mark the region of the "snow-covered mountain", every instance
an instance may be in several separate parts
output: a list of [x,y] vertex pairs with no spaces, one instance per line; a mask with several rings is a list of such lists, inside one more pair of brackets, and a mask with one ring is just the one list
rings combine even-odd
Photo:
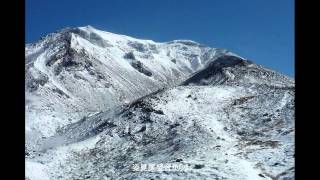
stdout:
[[[227,50],[207,47],[189,40],[177,40],[163,43],[159,43],[149,40],[142,40],[98,30],[90,26],[77,28],[68,28],[49,35],[36,43],[26,45],[26,177],[30,179],[175,179],[268,179],[294,178],[294,81],[283,75],[255,64]],[[136,168],[148,164],[172,164],[183,167],[184,171],[168,171],[141,172],[132,170],[132,165]]]
[[209,48],[191,41],[181,40],[164,43],[157,43],[150,40],[141,40],[122,35],[100,31],[89,26],[85,27],[64,29],[56,33],[50,34],[35,44],[26,44],[26,78],[27,130],[45,137],[53,135],[58,127],[74,122],[91,113],[103,111],[146,95],[161,88],[175,85],[182,81],[192,73],[198,70],[221,55],[229,52],[225,50]]

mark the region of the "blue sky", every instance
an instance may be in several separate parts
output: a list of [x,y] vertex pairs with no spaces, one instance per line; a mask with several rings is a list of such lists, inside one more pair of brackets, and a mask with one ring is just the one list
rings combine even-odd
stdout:
[[47,34],[65,27],[73,27],[91,25],[99,29],[115,33],[124,34],[138,38],[149,39],[162,42],[177,39],[190,39],[212,47],[225,48],[266,67],[270,68],[287,75],[294,77],[294,0],[97,0],[93,1],[85,0],[26,0],[26,43],[35,42],[41,37]]

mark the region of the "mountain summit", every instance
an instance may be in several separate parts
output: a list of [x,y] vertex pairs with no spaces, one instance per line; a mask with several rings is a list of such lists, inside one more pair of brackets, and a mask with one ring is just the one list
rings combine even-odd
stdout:
[[[151,40],[143,40],[98,30],[90,26],[75,28],[67,28],[48,35],[37,42],[26,45],[26,177],[30,179],[166,179],[284,179],[294,178],[294,80],[269,69],[265,68],[224,49],[213,48],[188,40],[177,40],[159,43]],[[163,169],[163,165],[170,165],[181,169]],[[154,168],[148,170],[145,166]]]
[[33,121],[27,124],[27,128],[34,129],[44,136],[49,136],[55,133],[56,128],[78,120],[85,116],[90,112],[93,113],[109,109],[131,101],[165,87],[170,87],[179,84],[191,74],[201,69],[209,62],[224,54],[232,54],[225,50],[206,47],[192,41],[180,40],[164,43],[157,43],[150,40],[141,40],[98,30],[90,26],[76,28],[67,28],[47,36],[35,44],[26,44],[26,90],[28,119]]

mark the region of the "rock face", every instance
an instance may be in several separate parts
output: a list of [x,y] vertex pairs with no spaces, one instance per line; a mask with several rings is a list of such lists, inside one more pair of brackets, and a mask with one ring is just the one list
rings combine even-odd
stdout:
[[226,50],[210,48],[188,40],[179,40],[163,43],[158,43],[148,40],[142,40],[101,31],[90,27],[65,29],[49,35],[39,42],[26,46],[26,159],[26,177],[30,179],[184,179],[294,179],[294,81],[283,75],[255,64]]

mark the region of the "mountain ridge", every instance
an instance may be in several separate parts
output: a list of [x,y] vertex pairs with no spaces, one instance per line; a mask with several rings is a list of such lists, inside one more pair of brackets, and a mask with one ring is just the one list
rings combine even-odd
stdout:
[[[89,89],[97,81],[101,81],[100,87],[105,93],[109,88],[109,91],[116,91],[120,96],[116,99],[109,99],[104,100],[116,102],[123,96],[129,96],[123,87],[116,87],[116,84],[124,84],[130,87],[136,80],[127,81],[131,75],[127,72],[133,73],[142,80],[149,84],[146,90],[139,87],[139,81],[134,86],[133,93],[141,96],[152,92],[162,87],[167,83],[173,85],[175,82],[202,67],[202,62],[199,62],[200,54],[200,48],[191,46],[192,50],[183,50],[188,46],[184,45],[170,43],[169,47],[175,48],[180,52],[172,57],[168,57],[165,53],[170,54],[166,43],[154,44],[154,42],[144,40],[136,42],[131,41],[135,38],[129,38],[114,40],[123,36],[100,38],[103,34],[91,35],[91,33],[96,34],[96,30],[90,27],[89,32],[85,26],[84,28],[68,28],[49,35],[38,43],[26,46],[26,64],[27,78],[26,89],[31,91],[35,90],[39,87],[44,88],[46,83],[53,83],[52,91],[57,92],[61,96],[68,98],[76,98],[80,96],[81,99],[92,96],[92,92],[83,92],[83,96],[75,91],[73,87],[65,87],[67,83],[71,85],[76,84],[81,86],[78,80],[82,80],[90,83]],[[224,50],[205,48],[202,54],[209,57],[202,58],[204,59],[215,58],[215,53],[223,54],[228,52]],[[160,46],[159,49],[163,50],[155,62],[153,55],[157,55],[158,51],[154,46]],[[111,92],[111,96],[101,92],[95,92],[98,94],[103,94],[104,98],[118,96]],[[107,47],[101,50],[101,44],[107,45],[107,39],[113,47]],[[82,36],[93,39],[93,44],[85,39],[81,38]],[[131,58],[124,55],[134,52]],[[112,105],[112,102],[108,105],[103,105],[102,109]],[[83,35],[78,37],[74,32]],[[144,75],[154,73],[149,77]],[[152,80],[155,76],[159,80]],[[100,109],[93,106],[91,109]],[[69,75],[75,76],[72,78],[67,76]],[[194,48],[197,52],[193,54]],[[67,82],[64,78],[70,79]],[[91,77],[89,81],[87,77]],[[115,72],[121,70],[122,72]],[[94,76],[96,80],[92,79]]]
[[[78,28],[68,28],[49,35],[38,42],[26,46],[26,163],[27,179],[108,179],[112,178],[133,179],[165,179],[169,178],[180,179],[294,179],[294,79],[263,67],[226,50],[207,47],[190,40],[175,40],[164,43],[158,43],[151,40],[143,40],[101,31],[89,26]],[[149,164],[174,164],[189,168],[182,171],[165,171],[139,172],[132,170],[133,165]]]

